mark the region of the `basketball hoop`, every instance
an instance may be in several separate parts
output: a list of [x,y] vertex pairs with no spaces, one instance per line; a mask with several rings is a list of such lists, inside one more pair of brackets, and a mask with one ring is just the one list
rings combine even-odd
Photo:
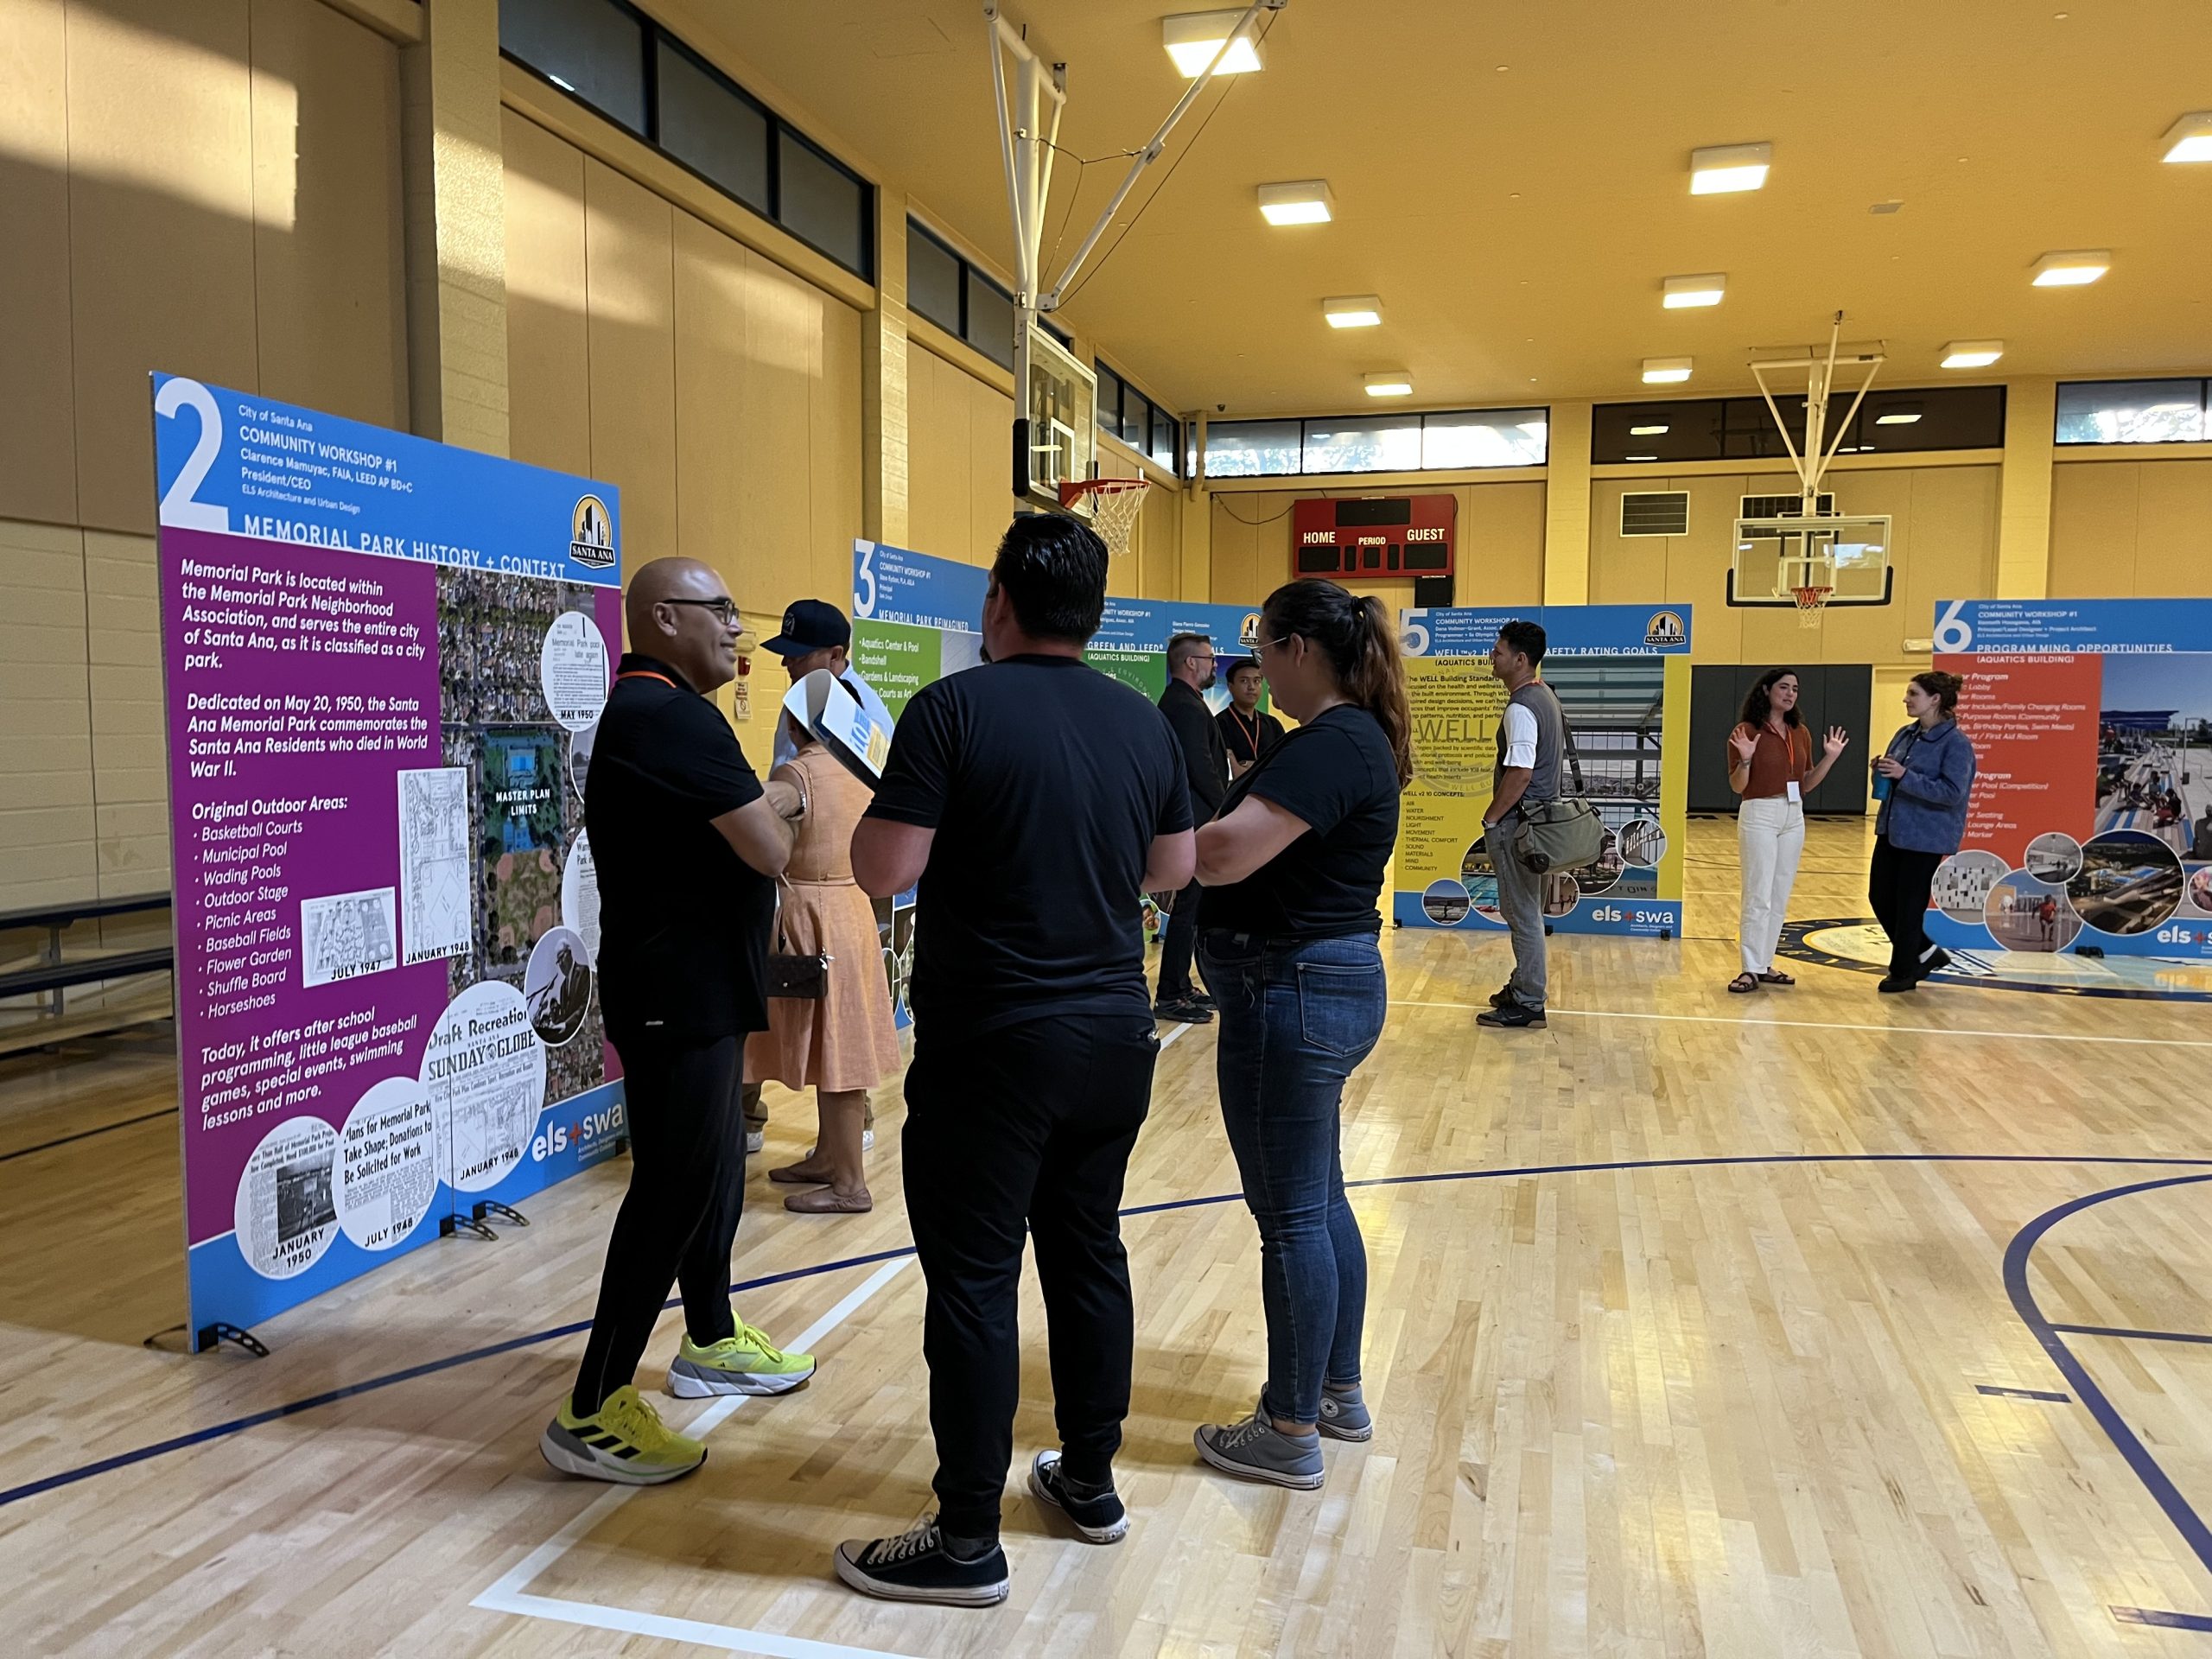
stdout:
[[1792,589],[1801,627],[1810,628],[1820,626],[1821,613],[1834,590],[1832,586],[1813,585],[1796,587]]
[[1088,517],[1111,555],[1119,556],[1127,550],[1151,480],[1141,478],[1105,478],[1080,481],[1062,481],[1058,487],[1062,505],[1074,513]]

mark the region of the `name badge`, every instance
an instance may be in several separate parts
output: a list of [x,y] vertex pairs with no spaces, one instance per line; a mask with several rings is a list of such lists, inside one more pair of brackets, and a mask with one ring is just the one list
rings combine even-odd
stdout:
[[1787,802],[1793,804],[1800,804],[1802,798],[1799,783],[1795,780],[1788,780],[1785,785]]

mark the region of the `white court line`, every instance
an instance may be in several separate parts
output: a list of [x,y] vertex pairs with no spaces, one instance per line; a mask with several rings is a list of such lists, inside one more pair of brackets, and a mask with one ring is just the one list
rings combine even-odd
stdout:
[[[616,1509],[646,1488],[616,1485],[597,1497],[570,1522],[473,1600],[472,1606],[487,1611],[544,1618],[626,1633],[658,1636],[729,1651],[770,1656],[772,1659],[837,1659],[841,1656],[874,1655],[882,1650],[851,1648],[771,1632],[744,1630],[613,1607],[526,1594],[526,1586],[550,1567]],[[791,1351],[807,1352],[870,1300],[914,1258],[905,1255],[885,1262],[790,1343]],[[692,1438],[704,1438],[753,1396],[732,1395],[719,1397],[683,1427]]]
[[[1546,1015],[1749,1027],[1767,1027],[1873,1033],[1886,1035],[1921,1035],[2113,1045],[2212,1048],[2212,1040],[2171,1039],[1967,1028],[1944,1028],[1821,1021],[1688,1015],[1617,1010],[1580,1010],[1549,1007]],[[1478,1011],[1484,1005],[1391,999],[1390,1007]]]
[[1194,1027],[1187,1023],[1177,1022],[1169,1032],[1159,1039],[1158,1047],[1163,1050]]

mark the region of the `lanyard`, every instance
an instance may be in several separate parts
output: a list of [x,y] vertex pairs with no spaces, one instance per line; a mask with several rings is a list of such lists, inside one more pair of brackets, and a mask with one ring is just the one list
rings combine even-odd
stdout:
[[[1802,782],[1804,772],[1796,749],[1795,736],[1798,728],[1785,728],[1780,737],[1785,747],[1785,782]],[[1761,737],[1776,734],[1770,724],[1763,726],[1760,729]]]
[[639,678],[657,680],[672,689],[680,690],[669,677],[650,671],[627,671],[617,674],[615,677],[618,681]]
[[1255,761],[1259,758],[1261,747],[1260,742],[1262,729],[1259,715],[1255,712],[1247,730],[1245,718],[1232,702],[1228,710],[1242,732],[1245,733]]

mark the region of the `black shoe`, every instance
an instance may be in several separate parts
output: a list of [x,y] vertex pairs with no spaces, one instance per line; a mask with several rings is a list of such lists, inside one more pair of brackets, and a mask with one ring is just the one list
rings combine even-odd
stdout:
[[995,1541],[985,1554],[972,1560],[958,1560],[947,1552],[937,1517],[932,1515],[904,1535],[873,1540],[847,1540],[835,1552],[835,1567],[842,1581],[863,1593],[882,1599],[965,1607],[994,1605],[1007,1599],[1011,1589],[1004,1549]]
[[1154,1004],[1154,1012],[1155,1019],[1194,1025],[1211,1023],[1214,1017],[1214,1011],[1188,996],[1181,996],[1170,1000],[1163,1000]]
[[1489,1006],[1493,1008],[1503,1008],[1517,1001],[1513,993],[1510,982],[1488,998]]
[[1063,1514],[1076,1531],[1088,1541],[1103,1545],[1121,1541],[1129,1529],[1125,1506],[1110,1487],[1099,1496],[1077,1497],[1071,1491],[1062,1467],[1061,1453],[1052,1451],[1039,1452],[1033,1463],[1028,1483],[1032,1493],[1043,1503]]
[[1478,1015],[1476,1023],[1479,1026],[1497,1028],[1542,1028],[1547,1026],[1543,1009],[1531,1007],[1517,1001],[1510,1001]]
[[1211,1012],[1217,1010],[1218,1006],[1215,999],[1209,994],[1202,990],[1193,990],[1186,1000],[1201,1008]]
[[1885,976],[1878,984],[1878,991],[1884,994],[1910,992],[1916,988],[1919,982],[1916,977],[1900,977],[1893,976]]
[[1953,959],[1946,950],[1938,946],[1930,956],[1924,957],[1916,965],[1916,979],[1924,979],[1949,967]]

